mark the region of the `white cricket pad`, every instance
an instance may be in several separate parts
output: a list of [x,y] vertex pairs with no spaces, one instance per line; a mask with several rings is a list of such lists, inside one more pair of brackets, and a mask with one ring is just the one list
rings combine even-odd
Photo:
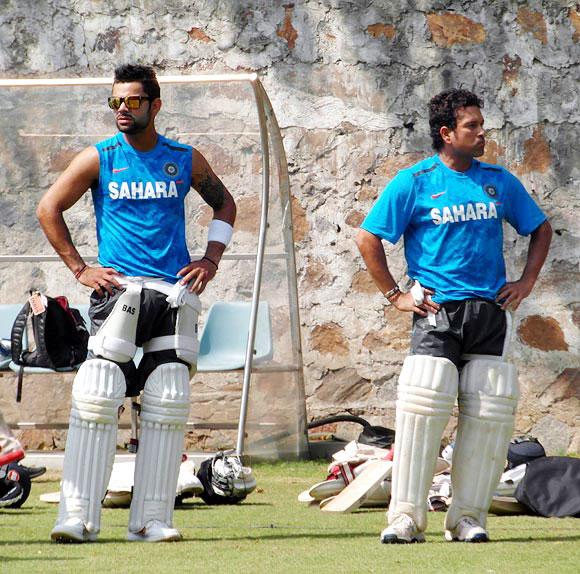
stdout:
[[137,324],[140,311],[141,293],[142,289],[140,284],[132,283],[127,283],[123,292],[115,304],[112,310],[95,335],[89,338],[88,347],[94,354],[118,362],[125,363],[133,358],[137,349],[135,344]]
[[519,392],[516,367],[512,364],[495,360],[472,360],[463,368],[459,386],[459,422],[453,455],[452,476],[453,499],[445,523],[447,530],[452,530],[463,516],[475,518],[481,526],[485,528],[487,513],[494,493],[504,468],[510,439],[512,435]]
[[403,513],[412,517],[420,531],[425,530],[427,522],[427,500],[437,461],[442,435],[455,403],[458,387],[458,373],[454,364],[448,359],[421,355],[414,355],[406,358],[400,375],[396,415],[396,434],[391,496],[388,518],[390,524]]
[[91,359],[82,364],[74,380],[72,392],[72,405],[66,446],[57,525],[80,519],[88,532],[95,534],[100,530],[101,502],[105,495],[112,467],[115,452],[119,409],[124,400],[126,387],[125,378],[119,366],[107,360],[99,359]]
[[138,533],[152,520],[157,520],[171,528],[180,461],[183,449],[184,431],[189,412],[189,372],[187,367],[180,363],[167,363],[159,366],[154,370],[146,381],[141,404],[141,432],[136,462],[134,488],[129,521],[129,532]]
[[197,295],[187,292],[187,286],[182,286],[178,291],[174,289],[167,300],[171,305],[177,307],[177,314],[175,334],[153,338],[142,346],[144,353],[165,350],[174,349],[178,358],[186,362],[192,367],[196,367],[199,348],[199,343],[197,338],[198,330],[198,318],[201,308]]

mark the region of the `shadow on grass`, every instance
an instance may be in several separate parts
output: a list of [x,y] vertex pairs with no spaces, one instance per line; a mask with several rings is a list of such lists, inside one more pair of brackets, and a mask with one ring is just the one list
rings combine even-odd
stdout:
[[[0,541],[0,545],[15,545],[38,546],[48,546],[56,548],[59,547],[63,548],[66,547],[70,548],[73,547],[89,547],[98,546],[104,544],[123,544],[125,543],[135,545],[135,542],[130,542],[123,538],[101,538],[100,536],[96,542],[86,542],[82,543],[76,542],[66,542],[56,543],[50,540],[48,533],[46,540],[4,540]],[[31,560],[36,558],[30,557]],[[53,558],[57,560],[61,558]]]
[[372,538],[378,538],[378,533],[348,532],[340,531],[329,533],[325,533],[306,531],[301,533],[276,534],[264,536],[249,536],[245,535],[241,536],[207,537],[202,538],[188,537],[183,538],[183,542],[208,543],[213,543],[223,541],[228,541],[232,542],[241,541],[252,541],[261,540],[265,542],[270,541],[282,540],[303,539],[305,538],[321,540],[328,539],[337,539],[344,540],[346,536],[350,539],[357,538],[365,539]]
[[18,508],[20,509],[0,509],[0,516],[7,516],[28,515],[36,515],[45,513],[45,509],[24,509]]
[[244,503],[227,505],[228,504],[220,505],[210,505],[202,503],[195,503],[176,505],[175,510],[183,511],[184,510],[196,510],[194,511],[202,510],[219,509],[229,507],[236,507],[240,508],[247,507],[272,507],[275,505],[272,503],[264,503],[246,502],[242,502]]
[[[184,543],[211,543],[223,541],[250,541],[261,540],[265,542],[270,541],[308,538],[322,540],[339,539],[344,540],[346,536],[350,539],[357,538],[363,539],[378,538],[378,532],[354,532],[341,529],[331,532],[325,532],[306,530],[299,532],[277,533],[271,533],[267,531],[284,530],[301,527],[279,526],[263,526],[257,527],[253,526],[251,530],[261,530],[269,533],[252,535],[199,537],[189,535],[182,538]],[[516,537],[504,539],[492,539],[488,544],[495,545],[505,543],[546,542],[567,542],[580,541],[580,535],[570,535],[572,536],[538,537]],[[62,544],[56,544],[49,540],[35,540],[31,541],[15,540],[3,540],[2,544],[16,545],[21,544],[47,546],[81,546],[81,544],[72,543]],[[85,543],[84,546],[111,544],[129,544],[134,546],[136,542],[130,542],[126,540],[117,538],[99,538],[97,542]],[[0,556],[0,561],[35,560],[77,560],[77,558],[6,557]],[[427,536],[428,545],[437,544],[442,544],[448,547],[450,543],[441,536],[431,534]],[[451,546],[458,548],[464,547],[464,544],[457,542]],[[206,530],[202,526],[194,530]],[[207,529],[214,528],[221,528],[208,526]]]
[[580,541],[580,535],[574,535],[570,536],[554,536],[546,537],[548,536],[540,537],[530,536],[522,537],[504,538],[497,540],[492,540],[492,542],[509,543],[517,543],[533,541],[557,542],[574,541]]
[[[321,540],[328,539],[328,540],[337,539],[343,540],[346,536],[350,539],[356,538],[365,539],[370,539],[378,538],[378,533],[363,533],[338,531],[330,533],[310,532],[279,534],[260,536],[230,536],[201,538],[189,537],[184,537],[183,542],[211,543],[223,541],[254,541],[258,539],[263,541],[288,540],[306,538]],[[515,538],[496,540],[491,540],[488,544],[496,545],[503,543],[544,542],[570,542],[580,540],[580,536],[565,536],[561,537],[537,537]],[[451,544],[442,537],[433,539],[429,536],[428,544],[439,543],[447,546]],[[454,545],[458,548],[464,546],[461,542]]]
[[62,557],[62,558],[51,556],[53,557],[31,557],[9,556],[0,556],[0,563],[14,562],[35,561],[49,561],[53,562],[58,561],[73,561],[84,560],[84,557],[77,557],[79,558],[71,557]]
[[[564,535],[560,536],[532,536],[505,538],[496,539],[492,537],[487,544],[495,545],[505,543],[544,542],[565,542],[580,541],[580,535],[571,535],[569,536]],[[430,543],[442,544],[449,547],[449,542],[444,539],[443,535],[427,534],[427,541]],[[453,547],[463,547],[464,543],[454,541],[456,542],[451,543]]]

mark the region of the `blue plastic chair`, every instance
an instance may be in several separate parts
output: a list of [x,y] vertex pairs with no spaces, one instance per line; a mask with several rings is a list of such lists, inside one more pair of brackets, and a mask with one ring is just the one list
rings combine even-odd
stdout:
[[21,309],[23,305],[21,304],[5,304],[0,306],[0,338],[3,343],[2,347],[0,350],[0,370],[8,370],[11,359],[10,353],[9,355],[12,326],[18,313]]
[[[208,313],[206,323],[201,337],[197,368],[197,372],[222,371],[234,370],[243,368],[245,364],[247,340],[251,309],[251,303],[243,302],[219,302],[213,304]],[[267,302],[259,302],[254,348],[253,363],[265,362],[273,357],[273,351],[271,325],[269,306]]]

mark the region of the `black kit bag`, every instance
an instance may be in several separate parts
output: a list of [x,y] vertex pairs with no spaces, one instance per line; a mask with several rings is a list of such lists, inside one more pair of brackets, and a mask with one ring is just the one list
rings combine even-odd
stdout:
[[[30,298],[18,314],[13,325],[11,335],[11,345],[12,361],[20,366],[17,399],[19,403],[21,396],[22,375],[24,367],[39,367],[60,370],[72,369],[86,359],[89,335],[87,328],[79,310],[70,307],[67,298],[63,296],[53,298],[32,291]],[[32,337],[28,336],[28,345],[24,346],[25,336],[30,323]]]
[[525,475],[515,491],[515,498],[530,509],[535,514],[546,517],[575,517],[580,518],[580,458],[548,456],[539,458],[528,463]]
[[367,425],[358,437],[358,442],[370,446],[386,449],[390,449],[394,443],[395,437],[395,431],[385,427],[377,425]]

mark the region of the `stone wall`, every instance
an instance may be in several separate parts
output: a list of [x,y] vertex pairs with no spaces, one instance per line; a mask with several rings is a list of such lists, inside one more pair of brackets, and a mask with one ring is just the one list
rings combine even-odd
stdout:
[[[374,423],[393,425],[396,376],[408,349],[409,317],[383,305],[352,242],[357,228],[378,194],[397,171],[431,152],[425,105],[433,94],[447,87],[466,87],[484,96],[488,142],[485,160],[502,164],[517,174],[550,217],[555,233],[549,258],[532,296],[523,303],[517,315],[512,355],[519,368],[522,394],[516,430],[536,434],[552,452],[580,452],[580,385],[578,351],[579,304],[578,299],[578,195],[580,14],[576,2],[499,0],[492,2],[404,0],[319,0],[288,2],[97,0],[7,0],[0,4],[0,76],[13,77],[108,75],[119,61],[138,61],[155,65],[162,74],[258,70],[273,102],[284,137],[292,186],[308,413],[310,418],[346,411],[367,416]],[[528,241],[506,228],[506,255],[510,279],[517,278],[525,262]],[[404,272],[400,246],[387,248],[396,275]]]

